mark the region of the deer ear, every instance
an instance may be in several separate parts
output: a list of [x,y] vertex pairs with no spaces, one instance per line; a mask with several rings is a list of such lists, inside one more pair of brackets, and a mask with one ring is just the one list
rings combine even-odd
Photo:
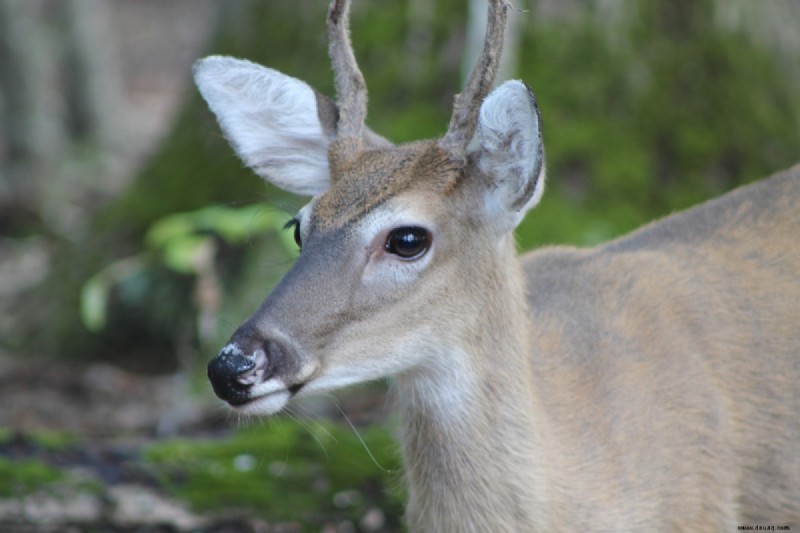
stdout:
[[544,156],[539,113],[534,94],[522,81],[507,81],[489,94],[481,106],[477,129],[478,148],[471,158],[483,179],[487,180],[485,191],[485,206],[490,217],[498,222],[502,232],[511,231],[519,224],[528,210],[538,203],[542,195],[544,183]]
[[[303,82],[271,69],[246,61],[227,57],[213,56],[198,61],[194,67],[195,83],[217,119],[226,137],[238,155],[249,168],[278,187],[297,194],[312,196],[325,191],[329,187],[328,148],[335,126],[336,117],[326,105],[321,113],[318,109],[318,95],[312,88]],[[322,124],[320,117],[326,120],[334,120],[333,124]]]

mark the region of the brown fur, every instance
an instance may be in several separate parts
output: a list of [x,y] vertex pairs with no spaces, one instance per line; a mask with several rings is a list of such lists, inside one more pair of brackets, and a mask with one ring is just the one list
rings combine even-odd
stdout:
[[[328,230],[340,227],[370,211],[376,206],[397,195],[414,187],[426,187],[436,192],[445,192],[453,188],[461,175],[460,166],[450,160],[450,156],[434,142],[423,141],[389,149],[377,149],[359,152],[355,158],[350,158],[351,147],[342,148],[341,143],[349,143],[349,140],[338,140],[331,144],[330,152],[332,187],[316,203],[314,223],[321,229]],[[347,154],[347,159],[340,158],[342,153]]]
[[753,523],[798,524],[800,514],[800,346],[800,167],[648,227],[630,236],[592,251],[557,249],[538,251],[525,258],[530,296],[535,387],[558,434],[559,452],[571,458],[568,472],[605,481],[602,495],[563,475],[561,491],[598,513],[610,506],[636,507],[634,514],[640,516],[648,499],[654,514],[642,523],[654,526],[662,513],[678,509],[683,527],[705,524],[715,531]]
[[[489,265],[474,256],[458,267],[462,278],[493,284],[495,292],[475,316],[461,309],[474,335],[465,341],[478,387],[464,404],[462,418],[431,402],[425,375],[399,376],[396,399],[405,416],[405,455],[411,491],[409,518],[412,531],[734,531],[737,525],[800,525],[800,211],[800,166],[790,171],[646,227],[626,237],[594,249],[548,248],[523,257],[528,297],[525,302],[511,245]],[[470,297],[471,287],[460,285],[462,299]]]

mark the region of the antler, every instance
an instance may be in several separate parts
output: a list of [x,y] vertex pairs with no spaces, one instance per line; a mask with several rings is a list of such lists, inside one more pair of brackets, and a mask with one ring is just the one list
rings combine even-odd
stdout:
[[350,4],[349,0],[331,0],[327,23],[328,29],[329,51],[335,78],[335,85],[338,97],[339,117],[336,135],[340,138],[350,138],[356,141],[356,146],[360,145],[367,111],[367,93],[365,81],[357,65],[349,36],[348,20]]
[[[453,114],[446,134],[439,144],[456,159],[464,159],[468,145],[475,133],[480,105],[491,89],[496,77],[502,52],[508,5],[507,0],[489,0],[488,22],[483,49],[462,93],[456,96]],[[339,117],[337,127],[337,138],[351,140],[353,149],[360,150],[367,111],[367,95],[366,84],[357,64],[350,39],[348,27],[350,0],[331,0],[327,24],[328,28],[329,52],[333,68],[338,101]]]
[[500,62],[502,52],[508,5],[507,0],[489,0],[489,6],[487,28],[483,49],[463,91],[455,97],[454,109],[447,132],[440,142],[440,146],[449,152],[456,159],[464,159],[468,145],[475,133],[480,106],[494,84]]

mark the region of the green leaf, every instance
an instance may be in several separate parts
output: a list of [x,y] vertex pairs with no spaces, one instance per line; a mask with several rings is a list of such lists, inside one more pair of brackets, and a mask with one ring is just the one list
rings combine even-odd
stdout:
[[197,271],[197,262],[205,247],[212,246],[212,241],[211,237],[191,234],[178,237],[172,238],[168,244],[162,251],[162,256],[165,264],[171,269],[181,273],[188,274],[193,273]]
[[170,246],[172,241],[197,233],[215,233],[228,242],[235,244],[243,242],[257,235],[270,231],[280,231],[287,217],[284,213],[274,211],[262,204],[254,204],[238,208],[231,208],[219,206],[211,206],[194,211],[174,214],[166,217],[153,224],[146,236],[146,243],[152,248],[158,249]]
[[89,279],[83,286],[81,291],[80,312],[81,319],[86,328],[92,332],[97,332],[103,329],[107,323],[109,294],[112,288],[121,280],[143,269],[145,264],[142,256],[137,255],[113,262]]
[[89,331],[96,332],[102,330],[107,321],[107,308],[108,294],[110,287],[108,282],[100,272],[88,280],[84,285],[81,294],[80,314],[82,322]]
[[145,241],[149,247],[157,249],[167,246],[170,241],[176,238],[180,238],[195,231],[191,218],[184,213],[177,214],[168,216],[158,221],[151,226],[145,237]]

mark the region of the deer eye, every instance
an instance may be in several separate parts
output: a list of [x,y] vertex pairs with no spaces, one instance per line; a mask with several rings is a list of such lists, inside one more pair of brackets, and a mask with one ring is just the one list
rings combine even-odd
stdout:
[[297,218],[293,218],[284,225],[284,229],[288,229],[293,228],[294,232],[293,234],[294,240],[298,247],[298,248],[302,248],[302,242],[300,230],[300,222]]
[[384,248],[387,252],[405,259],[416,259],[422,256],[429,249],[431,240],[431,235],[429,231],[420,227],[403,227],[392,230],[389,234]]

